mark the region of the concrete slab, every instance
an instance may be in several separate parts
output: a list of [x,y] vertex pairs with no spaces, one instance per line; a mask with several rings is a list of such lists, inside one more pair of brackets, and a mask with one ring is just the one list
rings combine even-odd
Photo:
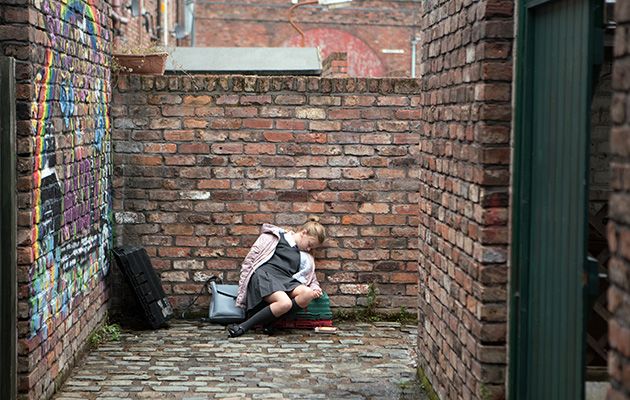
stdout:
[[281,48],[265,48],[261,47],[247,48],[241,47],[237,48],[229,47],[177,47],[172,50],[167,61],[166,71],[174,73],[181,71],[186,71],[190,73],[228,73],[278,75],[319,75],[322,70],[322,62],[318,48],[297,48],[293,47]]

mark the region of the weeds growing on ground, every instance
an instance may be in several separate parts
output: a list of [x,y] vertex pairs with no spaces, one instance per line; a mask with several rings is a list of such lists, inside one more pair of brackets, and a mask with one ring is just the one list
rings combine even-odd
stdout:
[[121,329],[120,325],[116,324],[110,324],[106,322],[94,331],[89,337],[88,341],[92,347],[96,347],[102,343],[112,341],[120,341]]
[[373,283],[368,286],[368,291],[366,297],[366,305],[363,307],[356,307],[350,310],[336,310],[334,314],[334,319],[338,320],[347,321],[374,322],[380,322],[384,321],[393,322],[398,322],[404,324],[417,323],[417,315],[407,311],[405,307],[401,307],[397,312],[380,312],[377,310],[378,300],[378,291]]

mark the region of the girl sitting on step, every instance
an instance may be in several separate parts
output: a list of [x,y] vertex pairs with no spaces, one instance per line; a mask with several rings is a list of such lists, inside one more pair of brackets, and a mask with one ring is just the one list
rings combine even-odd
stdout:
[[309,252],[321,245],[325,239],[325,229],[313,215],[297,232],[286,231],[276,226],[268,224],[263,225],[261,234],[252,247],[242,264],[236,305],[246,309],[248,313],[255,312],[250,318],[241,323],[228,326],[229,337],[241,336],[255,325],[269,326],[280,317],[299,308],[305,308],[312,300],[321,296],[322,291],[315,275],[314,262]]

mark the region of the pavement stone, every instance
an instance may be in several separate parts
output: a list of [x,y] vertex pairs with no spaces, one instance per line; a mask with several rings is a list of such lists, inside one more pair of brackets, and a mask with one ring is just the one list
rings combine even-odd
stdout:
[[427,398],[416,379],[416,356],[417,330],[415,326],[389,322],[335,324],[340,329],[334,334],[320,334],[310,330],[281,330],[270,336],[255,331],[238,338],[228,338],[224,327],[200,322],[179,320],[172,322],[168,328],[152,331],[124,331],[119,342],[108,342],[91,351],[75,368],[66,382],[54,396],[52,400],[78,400],[167,399],[189,400],[222,399],[290,399],[423,400]]

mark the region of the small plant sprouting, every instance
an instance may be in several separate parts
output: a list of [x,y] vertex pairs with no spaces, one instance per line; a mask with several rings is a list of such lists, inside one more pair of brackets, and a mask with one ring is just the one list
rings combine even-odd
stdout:
[[479,391],[480,398],[483,400],[490,400],[491,396],[490,390],[482,383],[480,386]]
[[93,347],[95,347],[105,342],[112,341],[120,341],[121,329],[118,324],[111,324],[105,323],[95,330],[90,336],[88,340],[89,344]]
[[147,45],[143,46],[139,45],[133,45],[126,43],[116,47],[114,50],[114,54],[140,55],[171,53],[167,48],[155,45]]
[[366,306],[366,307],[371,313],[375,310],[377,303],[377,290],[373,282],[368,285],[367,301]]
[[398,322],[402,324],[412,324],[417,322],[417,316],[407,311],[406,308],[401,306],[399,311],[391,313],[381,312],[377,311],[378,299],[378,291],[374,283],[369,284],[366,296],[366,303],[365,307],[356,307],[350,310],[339,310],[335,311],[335,319],[342,320],[366,322],[378,322],[383,321],[394,322]]

